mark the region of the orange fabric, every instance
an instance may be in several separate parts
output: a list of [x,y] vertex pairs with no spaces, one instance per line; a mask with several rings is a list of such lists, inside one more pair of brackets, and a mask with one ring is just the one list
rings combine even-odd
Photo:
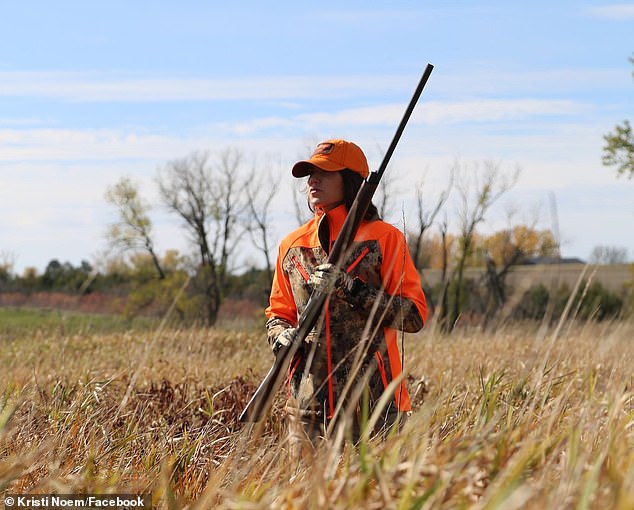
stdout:
[[309,160],[298,161],[291,170],[294,177],[304,177],[310,174],[313,167],[317,167],[325,171],[339,171],[347,168],[361,175],[364,179],[368,177],[369,173],[369,168],[366,157],[360,147],[354,143],[345,140],[337,139],[332,139],[318,144]]
[[[384,328],[385,339],[387,345],[388,359],[393,377],[398,377],[402,371],[400,352],[398,346],[397,333],[394,329],[388,328]],[[395,390],[395,399],[398,409],[402,411],[407,411],[411,410],[411,402],[408,390],[404,381],[403,380]]]
[[294,265],[302,275],[302,276],[307,283],[310,279],[310,275],[307,272],[303,267],[297,258],[293,256],[292,258],[292,262]]
[[346,270],[346,272],[350,273],[361,261],[368,253],[369,249],[366,247],[357,258]]
[[376,358],[378,368],[380,373],[384,388],[387,388],[388,384],[387,375],[385,371],[385,368],[383,358],[380,353],[381,352],[376,351],[375,354],[375,360]]

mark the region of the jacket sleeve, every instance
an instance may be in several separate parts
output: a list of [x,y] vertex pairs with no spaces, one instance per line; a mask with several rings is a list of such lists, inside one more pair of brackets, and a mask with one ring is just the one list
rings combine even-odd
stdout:
[[351,290],[345,298],[351,304],[364,310],[368,313],[375,313],[381,320],[381,325],[409,332],[417,332],[422,328],[427,318],[428,311],[425,297],[420,282],[420,278],[411,258],[403,234],[395,228],[380,238],[379,242],[383,256],[381,271],[383,287],[376,289],[357,281]]
[[297,325],[297,308],[294,300],[289,278],[287,273],[283,268],[283,261],[287,250],[281,245],[278,251],[277,261],[272,283],[269,301],[269,305],[265,310],[265,314],[268,319],[266,325],[269,343],[272,343],[283,330]]

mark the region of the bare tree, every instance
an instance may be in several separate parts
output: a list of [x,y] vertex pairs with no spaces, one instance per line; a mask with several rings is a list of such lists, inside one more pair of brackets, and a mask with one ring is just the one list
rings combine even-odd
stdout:
[[423,245],[423,239],[425,233],[433,223],[438,213],[447,200],[453,181],[453,175],[451,175],[446,189],[442,191],[430,208],[426,207],[427,202],[424,197],[424,178],[418,181],[415,188],[417,212],[417,229],[412,241],[413,251],[412,257],[416,268],[419,270],[423,267],[423,259],[421,252]]
[[158,182],[161,197],[168,208],[180,216],[188,230],[192,240],[197,246],[200,262],[194,284],[200,287],[205,298],[206,321],[210,326],[215,323],[220,305],[220,288],[219,284],[217,262],[208,240],[210,225],[214,218],[213,213],[217,214],[216,196],[212,188],[212,171],[208,161],[209,157],[207,153],[196,152],[187,157],[169,162],[164,169],[159,169]]
[[143,249],[149,254],[160,279],[165,279],[165,274],[155,250],[152,233],[152,225],[149,215],[150,206],[141,197],[138,189],[138,185],[134,183],[127,177],[123,177],[115,184],[107,189],[105,196],[106,200],[117,208],[119,216],[119,221],[109,227],[106,236],[114,246],[124,250],[136,250]]
[[245,216],[247,205],[245,190],[246,180],[241,171],[244,156],[236,149],[227,149],[221,153],[215,163],[211,163],[209,154],[205,152],[195,152],[185,158],[169,162],[164,169],[159,170],[158,180],[161,196],[168,208],[179,215],[184,222],[194,243],[197,247],[200,259],[200,263],[194,283],[206,298],[206,316],[208,324],[213,324],[216,320],[227,275],[231,269],[229,265],[232,260],[241,239],[247,230]]
[[396,180],[395,173],[387,169],[386,172],[380,180],[376,195],[376,205],[379,215],[383,219],[387,218],[394,212],[394,202],[391,198],[395,192],[395,186]]
[[449,265],[449,246],[448,223],[446,213],[444,219],[440,225],[441,241],[441,278],[440,283],[441,293],[437,307],[435,324],[439,326],[441,330],[446,331],[447,329],[449,306],[449,279],[448,275]]
[[244,191],[248,180],[242,176],[240,171],[243,164],[243,154],[236,149],[227,149],[221,153],[218,161],[214,168],[215,174],[210,182],[212,197],[211,208],[214,228],[212,233],[213,243],[212,249],[218,263],[218,276],[220,288],[224,288],[226,275],[231,269],[229,263],[240,241],[247,229],[243,216],[248,207]]
[[589,258],[590,263],[595,264],[602,264],[606,265],[617,264],[623,264],[627,262],[627,249],[624,247],[609,246],[603,245],[598,245],[593,248]]
[[455,165],[456,187],[460,197],[458,216],[460,228],[458,254],[453,280],[453,294],[447,327],[453,328],[460,314],[462,298],[462,290],[464,279],[464,272],[467,260],[472,253],[474,246],[474,236],[477,226],[484,221],[485,215],[491,206],[496,201],[515,184],[519,175],[518,168],[510,175],[502,175],[499,162],[486,161],[482,169],[477,165],[470,171],[457,161]]
[[254,246],[263,253],[265,260],[265,268],[269,285],[272,281],[273,277],[273,265],[270,256],[270,224],[269,217],[270,207],[279,189],[280,178],[274,178],[270,170],[263,172],[253,170],[245,188],[249,211],[249,219],[247,228]]

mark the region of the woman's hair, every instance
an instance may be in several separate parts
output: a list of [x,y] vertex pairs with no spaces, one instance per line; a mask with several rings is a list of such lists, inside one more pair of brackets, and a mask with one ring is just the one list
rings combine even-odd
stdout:
[[[344,169],[338,172],[341,174],[343,182],[344,200],[344,204],[347,210],[349,211],[364,180],[359,173],[348,169]],[[364,217],[366,221],[380,220],[380,216],[375,205],[371,201]],[[315,212],[309,201],[308,205],[311,212]]]
[[[344,195],[344,203],[347,210],[349,211],[360,188],[364,180],[359,173],[353,171],[348,169],[340,171],[343,179]],[[378,211],[375,205],[371,202],[364,217],[365,220],[369,221],[381,219],[380,218]]]

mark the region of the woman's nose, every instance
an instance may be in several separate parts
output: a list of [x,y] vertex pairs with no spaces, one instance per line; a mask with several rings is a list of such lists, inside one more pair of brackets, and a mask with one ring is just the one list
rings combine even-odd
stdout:
[[308,183],[311,184],[317,182],[319,182],[319,172],[315,171],[310,174],[308,178]]

